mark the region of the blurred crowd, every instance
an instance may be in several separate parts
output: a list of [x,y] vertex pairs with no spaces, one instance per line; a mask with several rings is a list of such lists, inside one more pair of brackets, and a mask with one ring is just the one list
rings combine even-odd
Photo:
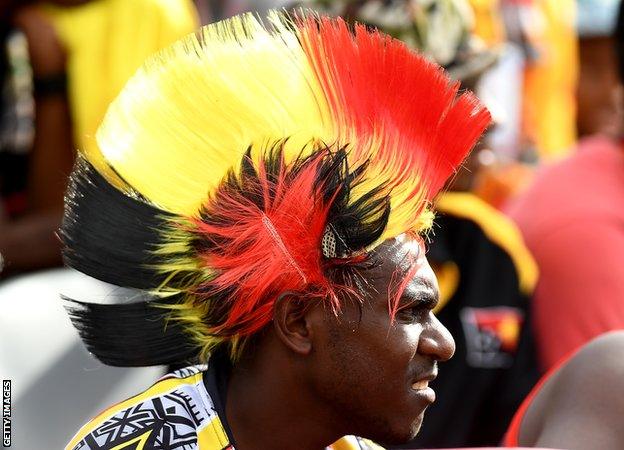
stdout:
[[437,223],[429,239],[428,256],[439,280],[441,297],[436,313],[458,342],[456,356],[443,366],[434,386],[439,393],[415,442],[404,448],[479,446],[499,445],[518,407],[541,376],[578,348],[600,334],[624,327],[624,161],[622,134],[624,97],[621,90],[624,32],[618,20],[619,0],[309,0],[293,1],[195,0],[0,0],[0,306],[4,284],[37,271],[62,265],[57,231],[62,217],[63,195],[76,151],[97,153],[94,135],[108,105],[146,57],[203,25],[250,10],[264,15],[269,8],[309,8],[381,29],[442,65],[463,88],[474,90],[493,113],[493,125],[436,203]]

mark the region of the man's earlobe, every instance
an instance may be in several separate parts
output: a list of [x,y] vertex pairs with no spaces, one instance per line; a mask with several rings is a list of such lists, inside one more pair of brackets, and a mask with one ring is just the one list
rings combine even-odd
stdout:
[[303,355],[308,355],[312,349],[312,337],[313,331],[307,313],[310,307],[309,300],[304,302],[296,293],[287,292],[280,295],[276,301],[274,307],[274,312],[273,325],[276,333],[279,338],[288,348],[297,353]]

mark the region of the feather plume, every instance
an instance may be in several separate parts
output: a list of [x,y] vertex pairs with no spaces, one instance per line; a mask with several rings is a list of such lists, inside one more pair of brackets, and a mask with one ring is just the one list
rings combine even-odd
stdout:
[[[165,297],[172,318],[188,331],[204,357],[216,346],[227,342],[234,358],[247,339],[271,322],[274,301],[285,291],[298,292],[305,298],[326,299],[337,312],[343,294],[356,294],[357,266],[366,263],[368,253],[385,240],[403,233],[424,231],[431,219],[427,205],[457,167],[488,124],[490,115],[471,93],[460,94],[441,69],[385,35],[357,25],[353,34],[343,21],[314,17],[291,17],[275,12],[267,29],[250,14],[206,27],[151,59],[138,71],[109,109],[96,138],[106,162],[124,183],[118,190],[86,163],[75,170],[62,234],[67,263],[103,281],[144,289],[157,298]],[[324,256],[320,246],[329,229],[336,257]]]
[[76,162],[68,184],[65,200],[65,209],[62,226],[59,235],[63,243],[63,256],[65,264],[88,275],[103,281],[121,286],[142,289],[152,289],[161,284],[165,278],[159,266],[160,262],[153,252],[163,245],[161,234],[173,216],[151,205],[128,187],[125,193],[108,183],[100,173],[87,161],[79,155]]
[[349,156],[352,164],[369,161],[366,179],[358,188],[358,192],[368,192],[381,180],[385,180],[392,210],[386,229],[377,243],[408,231],[420,231],[428,225],[426,216],[421,217],[429,202],[460,164],[490,121],[490,114],[470,92],[457,96],[459,82],[452,83],[440,67],[411,51],[401,42],[378,32],[371,32],[362,25],[356,25],[354,35],[350,32],[346,23],[341,20],[307,18],[299,21],[302,44],[326,95],[339,140],[349,143],[353,150]]
[[185,361],[194,362],[198,356],[198,349],[190,339],[178,322],[167,321],[168,311],[164,306],[175,303],[176,299],[172,298],[165,300],[144,301],[126,304],[102,304],[81,302],[64,297],[66,309],[88,350],[103,363],[114,366],[147,366],[173,364],[179,364]]
[[154,57],[137,72],[110,107],[96,136],[98,144],[105,158],[124,179],[152,202],[173,213],[189,216],[197,214],[210,192],[216,189],[228,170],[238,167],[248,147],[257,150],[289,136],[287,157],[296,156],[306,144],[315,138],[326,139],[331,137],[331,122],[320,86],[310,68],[295,31],[276,20],[272,30],[267,30],[251,15],[244,15],[204,28]]

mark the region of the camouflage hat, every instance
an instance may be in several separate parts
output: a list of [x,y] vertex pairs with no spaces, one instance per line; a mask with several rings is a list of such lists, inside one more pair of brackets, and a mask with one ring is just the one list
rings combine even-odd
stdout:
[[452,77],[470,85],[486,69],[496,61],[497,51],[487,48],[483,42],[472,33],[474,22],[474,15],[468,0],[300,0],[296,4],[325,14],[344,17],[347,21],[355,21],[372,26],[404,42],[409,46],[418,50],[447,69]]

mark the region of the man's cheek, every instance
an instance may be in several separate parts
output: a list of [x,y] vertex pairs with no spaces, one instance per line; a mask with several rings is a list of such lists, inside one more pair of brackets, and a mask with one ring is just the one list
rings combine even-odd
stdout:
[[423,330],[423,326],[418,323],[413,324],[404,324],[398,327],[396,335],[396,340],[395,345],[399,346],[404,349],[408,352],[415,354],[417,350],[419,341]]

